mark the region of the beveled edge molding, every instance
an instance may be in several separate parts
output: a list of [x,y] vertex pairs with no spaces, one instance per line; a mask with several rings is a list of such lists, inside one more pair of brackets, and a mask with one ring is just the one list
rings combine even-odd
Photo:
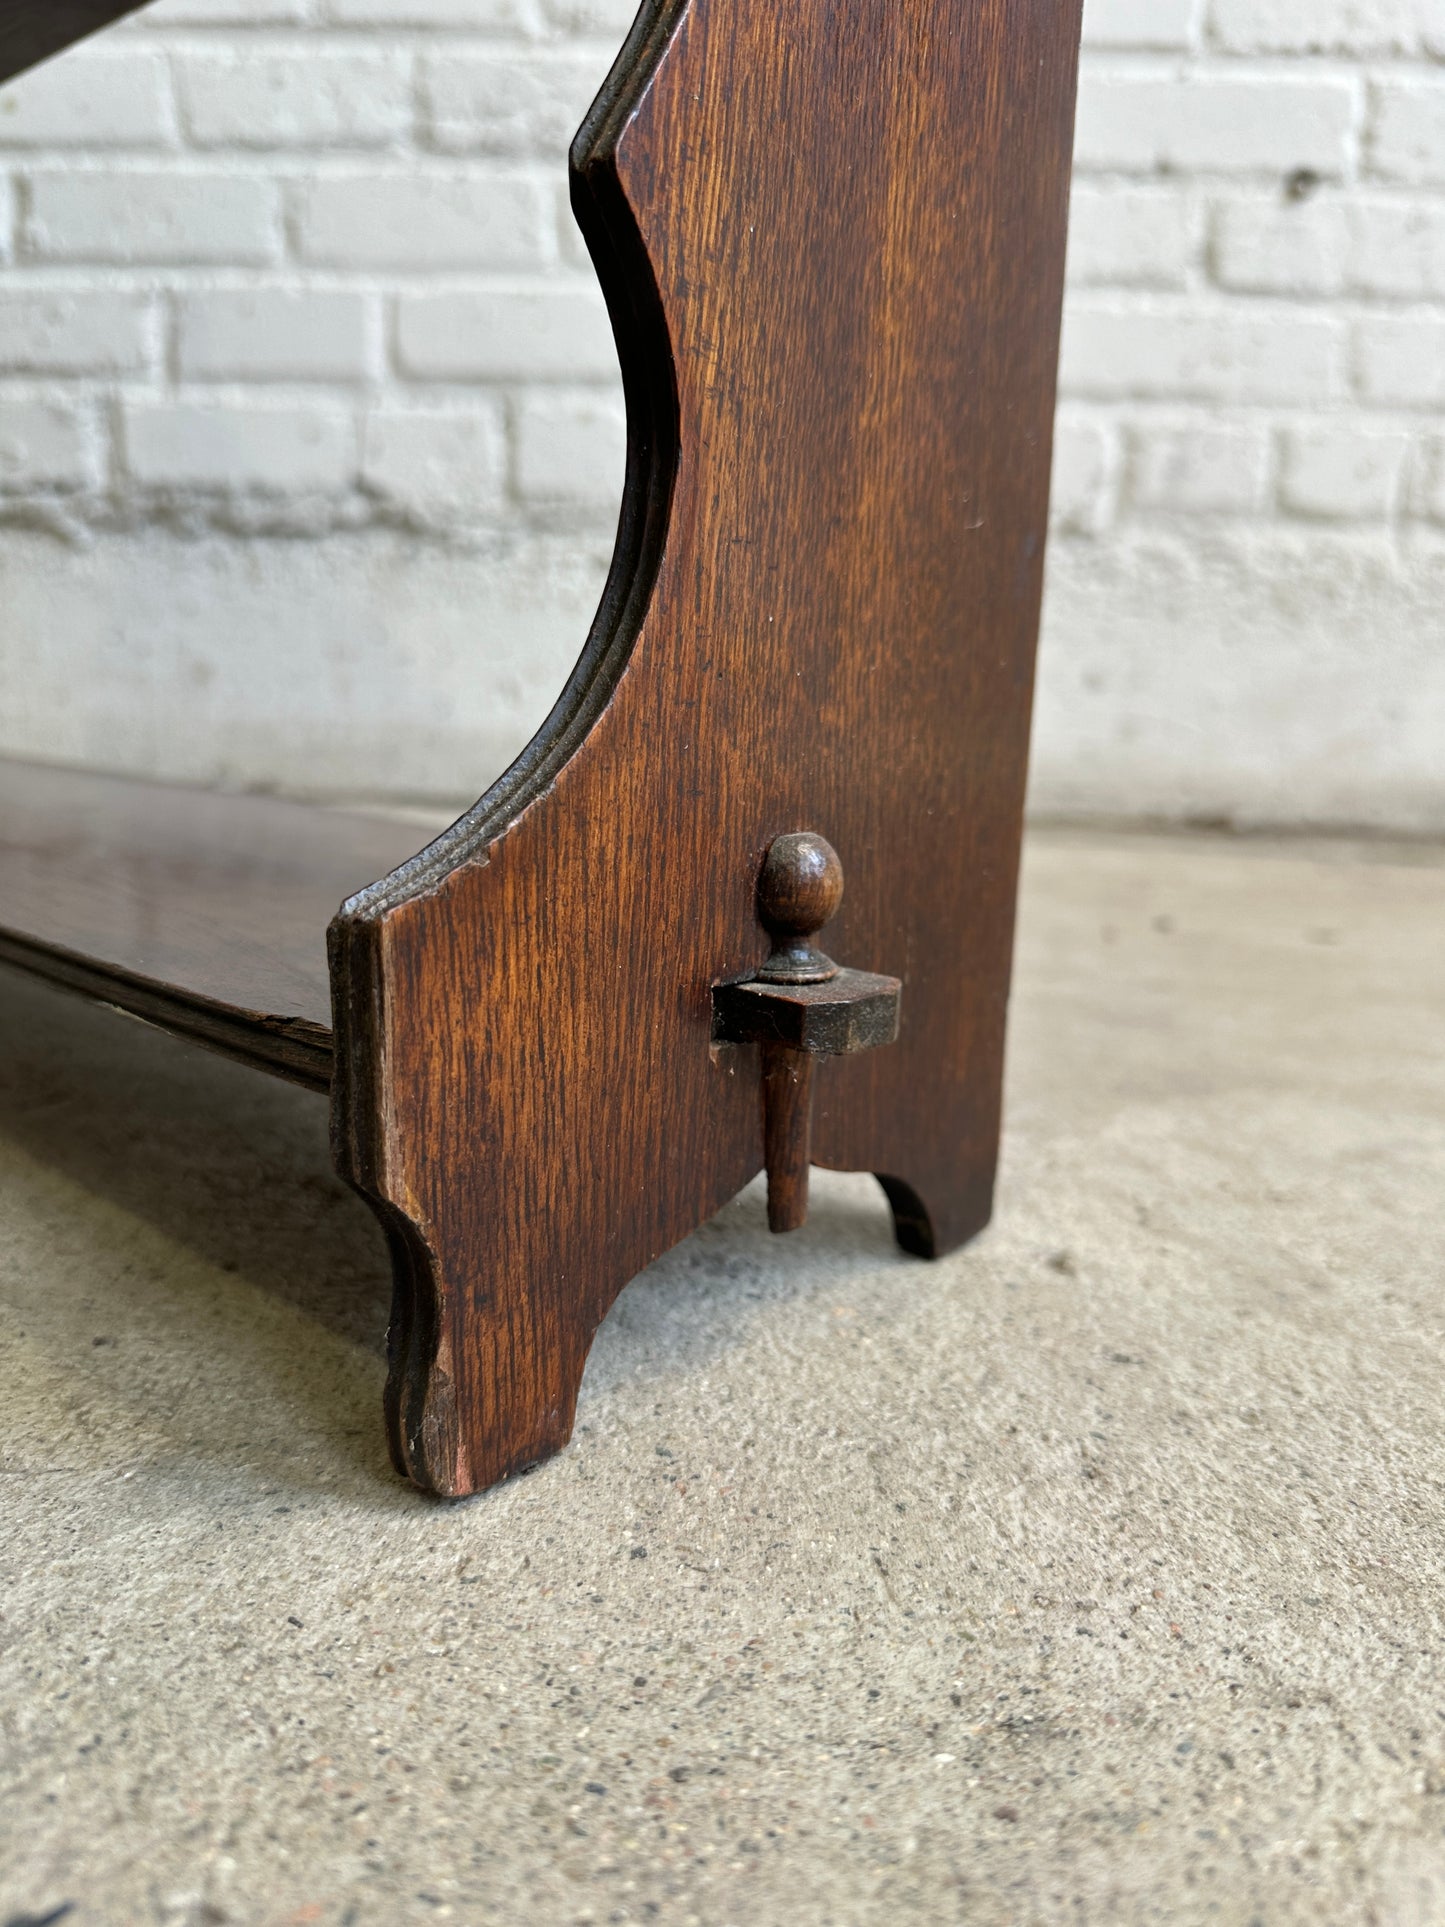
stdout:
[[648,0],[570,148],[570,197],[608,307],[621,371],[627,415],[627,457],[618,530],[607,582],[584,646],[552,710],[529,744],[472,808],[413,858],[344,903],[332,928],[340,936],[346,928],[380,915],[440,884],[450,873],[477,858],[554,782],[559,771],[577,754],[606,707],[628,663],[647,611],[665,547],[680,449],[678,396],[672,345],[654,270],[615,167],[617,143],[653,78],[691,0]]

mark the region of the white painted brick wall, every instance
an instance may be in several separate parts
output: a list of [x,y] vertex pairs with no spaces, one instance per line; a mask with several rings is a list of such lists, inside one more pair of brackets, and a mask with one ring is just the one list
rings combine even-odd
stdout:
[[1087,0],[1050,585],[1035,762],[1036,807],[1445,827],[1445,440],[1445,0]]
[[619,401],[593,390],[562,389],[525,394],[517,408],[517,484],[524,498],[577,505],[605,513],[614,510],[625,453],[625,415]]
[[174,302],[174,370],[181,384],[239,381],[361,384],[381,379],[383,367],[381,304],[370,294],[350,289],[244,287],[179,291]]
[[[600,297],[565,206],[565,147],[630,22],[636,0],[161,0],[131,21],[0,92],[0,600],[9,595],[6,542],[34,568],[36,529],[76,546],[74,597],[45,563],[50,605],[86,611],[135,579],[136,556],[174,571],[180,607],[206,606],[203,640],[143,648],[125,670],[155,705],[156,724],[108,728],[84,614],[71,637],[0,625],[0,675],[26,664],[31,694],[0,718],[0,746],[104,760],[287,784],[444,790],[471,788],[478,654],[426,642],[421,582],[485,577],[491,602],[475,622],[511,667],[494,682],[499,742],[514,747],[546,709],[600,586],[622,473],[624,433],[613,350]],[[1041,808],[1364,819],[1445,826],[1445,618],[1445,429],[1445,0],[1088,0],[1035,791]],[[315,647],[316,711],[278,719],[210,757],[186,723],[185,689],[235,685],[227,655],[254,646],[255,605],[233,620],[197,585],[227,579],[232,548],[283,612],[295,597],[294,651]],[[388,691],[384,722],[408,727],[384,653],[336,571],[369,540],[406,618],[416,729],[429,757],[388,756],[359,720],[367,677]],[[497,599],[505,556],[522,556],[515,594]],[[72,649],[73,672],[46,679],[55,649]]]
[[489,405],[442,409],[380,407],[371,411],[366,419],[362,472],[363,487],[423,525],[470,522],[480,513],[500,514],[505,504],[506,450],[503,410],[493,401]]
[[[1286,527],[1293,518],[1389,519],[1403,537],[1429,510],[1429,490],[1408,490],[1399,479],[1429,459],[1433,411],[1445,400],[1445,98],[1445,0],[1088,0],[1063,396],[1079,406],[1132,449],[1126,489],[1101,482],[1090,527],[1106,542],[1134,517],[1264,515]],[[1157,430],[1151,417],[1182,403],[1191,415]]]
[[167,490],[223,490],[229,487],[281,494],[333,493],[346,488],[356,475],[355,425],[341,410],[297,407],[248,396],[241,401],[171,402],[124,402],[119,421],[122,462],[127,477],[140,487]]
[[201,265],[259,267],[278,261],[282,251],[279,183],[238,174],[162,172],[89,161],[66,171],[34,171],[24,181],[23,259],[37,263],[152,267]]
[[77,490],[96,486],[100,478],[93,424],[83,409],[49,401],[10,398],[0,402],[0,485],[8,489]]

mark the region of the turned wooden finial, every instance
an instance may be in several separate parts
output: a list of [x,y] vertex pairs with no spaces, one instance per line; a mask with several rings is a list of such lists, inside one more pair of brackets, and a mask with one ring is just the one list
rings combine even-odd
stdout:
[[714,1037],[728,1041],[760,1044],[764,1150],[770,1227],[779,1233],[796,1229],[806,1221],[810,1166],[813,1071],[818,1056],[847,1055],[890,1042],[897,1036],[901,986],[898,980],[839,967],[812,940],[840,909],[844,890],[843,867],[831,843],[815,832],[796,832],[777,837],[767,851],[757,889],[758,915],[774,942],[772,953],[753,979],[714,986]]
[[839,967],[816,947],[812,938],[838,913],[844,894],[843,866],[828,840],[811,831],[778,836],[767,851],[758,887],[759,918],[774,940],[774,950],[758,974],[762,981],[797,985],[830,982],[839,975]]

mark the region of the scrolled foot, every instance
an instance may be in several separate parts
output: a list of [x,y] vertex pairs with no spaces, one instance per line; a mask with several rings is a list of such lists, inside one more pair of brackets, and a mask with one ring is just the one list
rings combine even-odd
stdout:
[[940,1183],[929,1186],[926,1193],[907,1180],[888,1174],[876,1173],[893,1214],[896,1241],[903,1252],[929,1261],[941,1258],[978,1235],[990,1221],[993,1206],[992,1167],[982,1180],[972,1183]]

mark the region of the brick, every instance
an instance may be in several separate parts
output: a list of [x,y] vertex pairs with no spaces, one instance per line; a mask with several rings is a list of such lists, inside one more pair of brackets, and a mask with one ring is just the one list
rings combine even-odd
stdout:
[[403,373],[422,379],[503,380],[617,378],[618,363],[604,304],[596,286],[551,285],[536,288],[406,296],[399,302],[398,359]]
[[335,492],[349,486],[357,475],[355,426],[348,415],[289,407],[235,406],[195,402],[149,403],[127,403],[121,420],[125,464],[133,479],[147,487],[287,493]]
[[302,53],[229,56],[191,55],[177,61],[178,85],[186,130],[194,145],[247,148],[378,147],[396,142],[410,131],[412,116],[410,63],[402,54],[307,52]]
[[1211,38],[1225,51],[1236,54],[1273,53],[1367,55],[1412,54],[1419,46],[1421,0],[1211,0],[1209,15]]
[[327,0],[324,18],[341,25],[419,27],[533,35],[541,26],[536,0]]
[[464,410],[379,409],[369,416],[364,429],[363,486],[406,513],[427,521],[468,522],[499,510],[505,497],[506,445],[500,406],[480,407],[470,402]]
[[549,24],[564,31],[582,34],[596,34],[617,39],[618,45],[631,27],[639,9],[639,0],[543,0],[545,16]]
[[1280,496],[1285,506],[1296,514],[1315,519],[1387,519],[1397,507],[1411,446],[1409,437],[1400,431],[1375,431],[1353,424],[1294,431],[1286,439]]
[[141,374],[153,365],[158,352],[159,332],[154,300],[143,294],[100,291],[73,291],[0,288],[0,365],[8,374],[117,376]]
[[1071,300],[1066,319],[1062,366],[1063,391],[1073,395],[1304,405],[1332,400],[1341,392],[1346,324],[1331,314],[1297,312],[1274,314],[1234,309],[1207,310],[1193,305],[1135,303],[1092,296]]
[[172,173],[145,173],[109,170],[38,174],[31,180],[26,242],[33,254],[49,260],[190,265],[201,263],[262,264],[275,260],[280,250],[279,204],[275,184],[260,178]]
[[1113,478],[1117,465],[1117,436],[1107,424],[1063,410],[1055,424],[1050,521],[1058,528],[1071,533],[1098,534],[1105,526],[1112,510]]
[[100,486],[101,466],[90,424],[72,407],[38,400],[0,398],[0,490],[47,489],[70,491]]
[[1264,506],[1271,466],[1271,443],[1267,431],[1259,425],[1224,426],[1206,420],[1137,427],[1131,435],[1129,490],[1131,502],[1141,509],[1185,514],[1254,512]]
[[1274,293],[1296,296],[1326,296],[1339,293],[1345,285],[1350,247],[1350,217],[1344,204],[1335,200],[1310,199],[1298,202],[1275,198],[1231,201],[1215,210],[1211,243],[1211,266],[1217,283],[1237,292]]
[[83,55],[47,63],[19,77],[0,90],[0,148],[63,146],[151,148],[170,146],[176,137],[165,58],[149,49],[103,54],[87,48]]
[[1432,437],[1422,451],[1422,472],[1419,491],[1419,506],[1421,511],[1437,522],[1445,522],[1445,437]]
[[1187,75],[1176,77],[1105,70],[1084,71],[1080,83],[1077,155],[1079,166],[1136,172],[1201,170],[1222,173],[1311,171],[1327,177],[1344,173],[1350,162],[1356,113],[1356,85],[1351,79],[1331,77]]
[[137,16],[136,24],[156,28],[235,25],[239,26],[297,24],[305,19],[309,10],[309,0],[158,0]]
[[1383,178],[1413,184],[1439,184],[1445,181],[1445,82],[1424,79],[1378,84],[1372,91],[1372,108],[1367,153],[1370,171]]
[[1348,280],[1351,289],[1371,297],[1410,300],[1445,298],[1445,205],[1435,201],[1408,201],[1372,197],[1353,200],[1348,212],[1350,234]]
[[1080,286],[1099,284],[1182,287],[1187,278],[1194,242],[1192,212],[1184,195],[1169,189],[1100,186],[1080,181],[1074,191],[1070,220],[1068,268],[1071,281]]
[[535,155],[560,161],[599,87],[599,61],[594,54],[500,52],[475,55],[451,53],[425,61],[422,81],[430,142],[440,149],[517,156]]
[[375,345],[379,332],[370,296],[346,291],[246,289],[195,291],[178,296],[176,306],[178,370],[183,380],[276,380],[359,381],[377,372],[379,358]]
[[320,266],[390,270],[501,269],[539,265],[550,244],[549,210],[543,185],[522,174],[493,171],[466,175],[358,175],[314,179],[303,184],[297,198],[296,237],[302,259]]
[[1354,369],[1356,387],[1362,399],[1374,405],[1437,408],[1445,405],[1445,321],[1427,316],[1379,316],[1360,322],[1355,330]]
[[525,396],[516,412],[517,486],[524,498],[617,512],[621,500],[625,465],[626,425],[622,404],[608,391],[558,390]]
[[1199,0],[1086,0],[1083,19],[1084,42],[1087,47],[1183,50],[1189,48],[1196,38]]

